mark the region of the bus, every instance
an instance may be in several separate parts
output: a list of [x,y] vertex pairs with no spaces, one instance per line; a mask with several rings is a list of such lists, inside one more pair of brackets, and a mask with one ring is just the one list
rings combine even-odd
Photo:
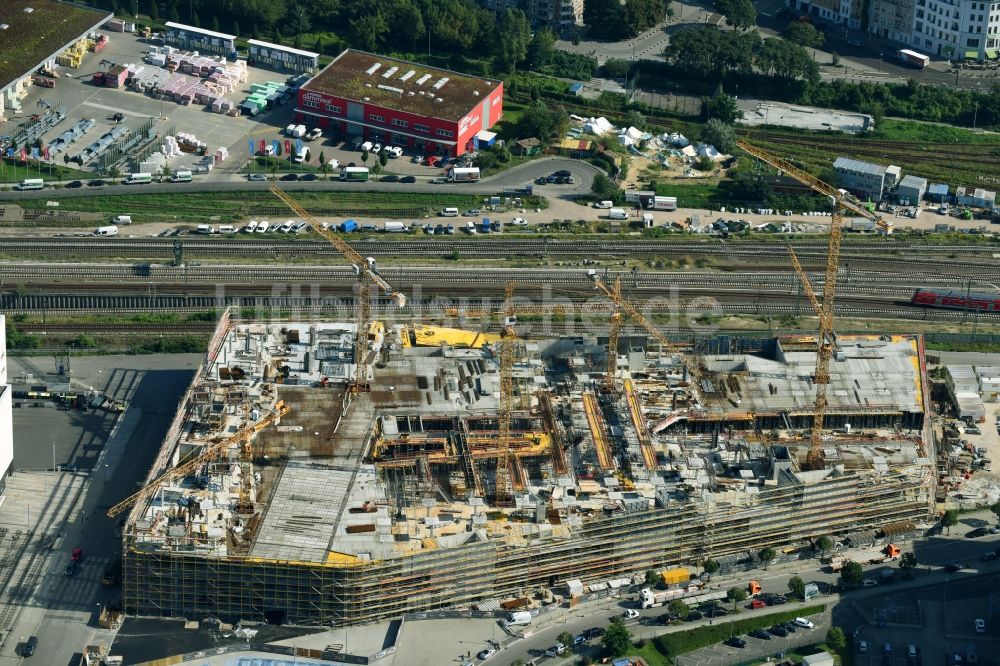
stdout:
[[152,173],[131,173],[123,182],[123,184],[147,184],[152,182]]

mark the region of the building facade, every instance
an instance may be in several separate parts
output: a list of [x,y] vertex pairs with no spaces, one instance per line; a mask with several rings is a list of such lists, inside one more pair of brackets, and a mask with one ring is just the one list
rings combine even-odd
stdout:
[[12,392],[8,377],[6,346],[6,339],[5,316],[0,313],[0,492],[2,492],[12,464],[13,456],[12,396]]
[[802,15],[807,15],[831,23],[839,25],[844,25],[853,30],[862,29],[861,13],[864,7],[864,0],[787,0],[788,6]]
[[524,11],[533,29],[548,28],[559,34],[564,34],[583,26],[583,8],[584,0],[479,0],[480,4],[486,8],[498,12],[508,9],[520,9]]
[[488,80],[428,66],[349,49],[340,54],[336,59],[299,89],[295,117],[297,122],[311,124],[346,135],[361,136],[372,141],[406,148],[420,152],[456,156],[474,149],[474,139],[480,131],[487,130],[501,118],[503,109],[503,83],[499,80]]
[[926,54],[954,60],[997,60],[1000,46],[1000,3],[976,0],[871,0],[869,31],[876,36],[893,40]]
[[253,39],[247,40],[249,51],[249,57],[248,64],[255,66],[266,66],[282,71],[288,71],[296,73],[313,73],[318,69],[319,54],[303,50]]
[[164,39],[167,44],[183,50],[196,50],[203,54],[221,55],[235,59],[236,50],[235,45],[236,36],[213,31],[173,22],[166,22],[167,29],[164,34]]
[[918,205],[925,195],[927,190],[928,181],[924,178],[912,175],[908,175],[903,177],[896,189],[896,193],[897,201],[903,205]]

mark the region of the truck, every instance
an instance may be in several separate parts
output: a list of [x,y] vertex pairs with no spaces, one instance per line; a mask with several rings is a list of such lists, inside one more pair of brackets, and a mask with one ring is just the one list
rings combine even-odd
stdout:
[[99,392],[95,392],[90,397],[89,406],[94,409],[100,409],[112,413],[122,413],[125,409],[125,404],[110,397],[105,394]]
[[840,571],[847,562],[855,562],[863,565],[884,563],[884,562],[897,559],[900,555],[901,551],[897,545],[893,544],[889,544],[883,547],[874,547],[847,551],[831,559],[829,565],[830,571],[836,573]]
[[526,184],[519,187],[507,187],[503,188],[503,194],[520,195],[532,195],[533,191],[533,184]]
[[453,182],[474,182],[480,180],[480,169],[477,167],[462,168],[464,167],[452,167],[449,171],[449,180]]
[[349,219],[344,221],[344,222],[337,226],[337,231],[343,233],[347,233],[355,231],[358,229],[358,225],[353,219]]
[[673,211],[677,210],[677,201],[676,197],[654,196],[649,202],[648,208],[654,210],[669,211]]
[[345,167],[340,174],[340,181],[358,182],[369,181],[369,169],[366,167]]
[[645,609],[664,605],[676,599],[681,599],[690,598],[701,592],[704,584],[699,581],[685,586],[677,587],[665,590],[654,590],[650,588],[644,588],[640,591],[637,599],[642,609]]
[[492,232],[492,227],[490,219],[483,217],[481,223],[480,228],[480,232],[484,234],[488,234]]
[[897,58],[901,64],[907,65],[919,69],[923,69],[930,63],[930,58],[927,56],[908,49],[899,49],[896,54]]

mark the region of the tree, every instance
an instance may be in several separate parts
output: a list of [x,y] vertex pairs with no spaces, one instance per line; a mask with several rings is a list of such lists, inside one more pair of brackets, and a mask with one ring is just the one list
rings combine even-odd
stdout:
[[650,587],[654,587],[659,583],[661,579],[660,575],[655,569],[650,569],[645,572],[645,584]]
[[914,553],[910,552],[907,552],[902,554],[899,561],[899,568],[905,571],[908,577],[912,576],[912,571],[917,565],[917,561]]
[[668,603],[668,611],[679,618],[681,620],[686,620],[689,614],[690,610],[686,603],[680,599],[674,599]]
[[568,648],[573,645],[573,641],[574,635],[567,631],[564,631],[557,636],[557,641],[561,643]]
[[625,117],[625,124],[636,128],[643,131],[646,127],[646,119],[641,112],[634,110],[630,110]]
[[747,591],[743,588],[734,586],[727,591],[727,599],[733,602],[733,608],[735,609],[738,603],[745,601],[748,597]]
[[702,116],[704,120],[716,119],[724,123],[731,124],[743,116],[743,112],[739,108],[735,98],[723,93],[719,93],[710,98],[702,98]]
[[625,626],[620,617],[613,617],[602,639],[602,644],[607,651],[614,657],[622,656],[626,654],[631,646],[631,633]]
[[833,626],[827,632],[825,641],[827,646],[836,651],[842,650],[847,646],[847,641],[845,633],[841,627]]
[[535,32],[527,46],[524,60],[528,69],[538,71],[549,65],[552,60],[555,50],[554,46],[557,40],[556,34],[546,28],[542,28]]
[[383,42],[383,37],[388,31],[386,22],[380,12],[367,15],[364,15],[350,22],[348,32],[348,41],[356,48],[367,51],[376,51]]
[[823,535],[819,537],[816,541],[816,547],[821,553],[825,554],[830,552],[833,548],[833,544],[832,539],[828,536]]
[[763,563],[766,570],[769,565],[776,557],[776,551],[772,548],[766,548],[758,552],[758,556],[759,560]]
[[669,2],[662,0],[625,0],[624,7],[624,21],[627,33],[632,37],[656,25],[665,19]]
[[504,145],[494,145],[491,151],[495,156],[498,163],[505,164],[511,161],[511,154],[509,149]]
[[217,16],[213,15],[211,27],[212,30],[218,32],[222,29],[219,23],[218,18]]
[[482,171],[484,171],[495,167],[497,163],[497,157],[493,152],[482,151],[478,153],[473,161],[474,166],[478,167]]
[[822,46],[825,40],[825,34],[806,21],[795,20],[789,23],[784,32],[784,38],[793,43],[804,47],[813,48],[818,48]]
[[299,35],[309,32],[312,26],[310,16],[303,4],[295,3],[288,7],[288,11],[284,20],[284,26],[285,30],[294,35]]
[[593,194],[600,200],[606,200],[617,201],[620,196],[620,191],[616,185],[609,177],[602,173],[599,173],[594,176],[591,189]]
[[704,142],[714,145],[721,153],[730,154],[735,147],[735,135],[732,126],[729,125],[717,119],[709,119],[703,127],[701,133],[701,137]]
[[703,568],[705,572],[711,575],[717,572],[720,568],[720,564],[716,560],[712,559],[706,559],[703,564]]
[[326,162],[325,156],[325,152],[321,151],[318,158],[318,162],[322,169],[323,166]]
[[1000,520],[1000,499],[992,505],[990,507],[991,512],[993,512],[996,517]]
[[373,175],[378,175],[382,173],[383,169],[382,165],[376,161],[370,169]]
[[370,154],[368,150],[363,150],[361,156],[361,158],[362,162],[366,164],[370,156]]
[[496,39],[494,46],[497,64],[505,71],[510,71],[527,58],[529,44],[532,40],[530,25],[524,13],[520,10],[506,9],[499,17],[494,35]]
[[787,584],[790,591],[794,596],[800,600],[804,600],[805,596],[805,584],[801,577],[797,576],[794,576],[789,579]]
[[583,21],[591,34],[598,37],[615,38],[624,35],[624,9],[619,0],[585,0],[583,10]]
[[958,524],[959,512],[955,509],[949,509],[944,512],[941,520],[942,526],[948,530],[948,534],[950,535],[950,528]]
[[158,4],[158,0],[151,0],[149,8],[149,16],[152,22],[159,22]]
[[384,167],[388,164],[388,156],[387,151],[383,150],[378,153],[378,161],[381,166]]
[[861,565],[856,562],[846,562],[841,571],[841,578],[844,584],[849,587],[855,587],[861,584],[864,577],[864,571]]
[[726,24],[739,29],[748,29],[756,24],[757,13],[751,0],[716,0],[715,4],[720,13],[726,17]]
[[760,70],[767,74],[787,79],[801,79],[813,82],[819,82],[819,70],[817,64],[803,47],[778,38],[768,38],[763,41],[755,56],[755,63]]
[[517,135],[521,137],[536,137],[544,141],[553,135],[558,134],[568,125],[567,114],[561,108],[553,109],[539,100],[531,104],[522,114],[515,128]]
[[610,58],[602,66],[602,71],[604,76],[609,79],[622,79],[627,78],[630,67],[630,62],[623,59]]

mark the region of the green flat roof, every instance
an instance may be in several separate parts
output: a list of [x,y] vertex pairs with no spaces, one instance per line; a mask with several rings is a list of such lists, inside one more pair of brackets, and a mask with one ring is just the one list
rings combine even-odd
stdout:
[[12,82],[32,71],[48,58],[56,54],[76,39],[99,26],[112,15],[108,12],[50,0],[0,0],[0,23],[10,26],[0,32],[0,90],[7,88]]

